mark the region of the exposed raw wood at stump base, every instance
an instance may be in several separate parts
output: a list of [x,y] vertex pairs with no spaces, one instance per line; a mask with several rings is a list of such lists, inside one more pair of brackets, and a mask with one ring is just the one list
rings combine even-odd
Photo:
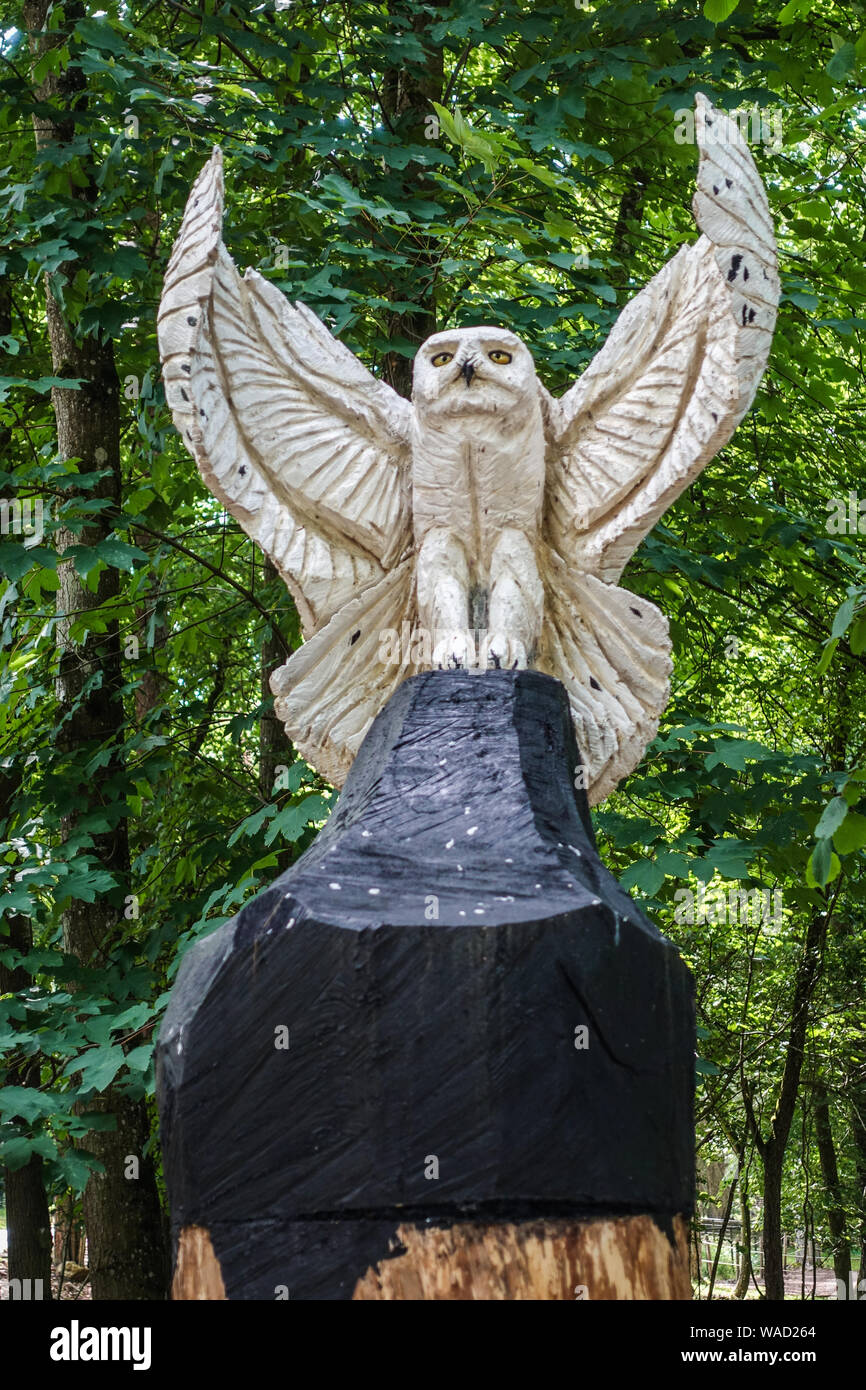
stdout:
[[176,1266],[171,1291],[172,1300],[202,1300],[217,1301],[227,1299],[219,1263],[214,1252],[208,1231],[200,1227],[185,1227],[180,1234]]
[[[484,1225],[470,1222],[431,1228],[404,1222],[396,1227],[387,1253],[357,1281],[352,1297],[356,1301],[501,1301],[630,1300],[665,1301],[690,1299],[687,1222],[680,1216],[673,1218],[674,1244],[650,1216],[638,1216],[587,1222],[566,1219]],[[171,1297],[176,1300],[226,1300],[220,1267],[207,1231],[200,1227],[187,1227],[181,1232]]]
[[692,1296],[689,1276],[687,1224],[683,1217],[674,1218],[675,1245],[649,1216],[580,1223],[565,1219],[488,1226],[468,1223],[441,1229],[400,1225],[395,1236],[406,1253],[380,1262],[359,1281],[352,1297],[356,1300],[456,1300],[479,1301],[510,1300],[563,1301],[577,1298],[593,1300],[689,1300]]

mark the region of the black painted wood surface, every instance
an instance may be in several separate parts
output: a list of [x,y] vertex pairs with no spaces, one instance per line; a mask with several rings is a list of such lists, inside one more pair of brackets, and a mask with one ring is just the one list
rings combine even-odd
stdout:
[[[694,1019],[691,977],[676,951],[621,889],[597,856],[585,795],[573,787],[579,762],[565,692],[556,680],[532,671],[455,672],[416,675],[399,688],[367,736],[331,819],[302,859],[184,959],[158,1042],[158,1082],[164,1161],[174,1232],[194,1224],[210,1231],[229,1298],[271,1298],[283,1287],[292,1298],[349,1298],[356,1280],[385,1253],[399,1221],[520,1220],[538,1216],[650,1213],[662,1224],[692,1208]],[[289,1048],[277,1047],[278,1029],[288,1029]]]

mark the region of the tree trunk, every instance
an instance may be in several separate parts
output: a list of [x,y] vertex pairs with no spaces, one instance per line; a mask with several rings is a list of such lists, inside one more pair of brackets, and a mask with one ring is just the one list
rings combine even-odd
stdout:
[[780,1301],[785,1298],[782,1247],[781,1205],[784,1146],[778,1143],[769,1146],[764,1159],[763,1203],[763,1230],[762,1241],[765,1293],[767,1299]]
[[748,1180],[745,1174],[741,1180],[741,1259],[739,1271],[732,1298],[740,1300],[744,1299],[749,1288],[752,1276],[751,1241],[752,1234],[751,1219],[751,1210],[748,1191]]
[[[162,1299],[166,1293],[167,1267],[159,1200],[152,1167],[141,1155],[150,1131],[145,1101],[133,1101],[111,1087],[87,1106],[117,1115],[117,1131],[90,1133],[81,1144],[104,1162],[106,1171],[89,1180],[83,1199],[93,1299]],[[63,721],[56,745],[72,764],[87,747],[114,746],[122,740],[124,714],[120,692],[123,681],[117,624],[110,624],[106,633],[89,633],[81,644],[71,640],[72,617],[109,603],[118,593],[118,571],[110,567],[101,573],[95,594],[84,584],[70,560],[59,564],[58,615],[59,672],[56,692]],[[52,388],[59,457],[80,459],[85,472],[103,470],[105,475],[89,496],[120,503],[119,384],[111,341],[101,342],[95,337],[77,339],[46,276],[46,313],[54,374],[83,379],[79,390]],[[129,853],[125,818],[120,819],[116,828],[93,836],[93,853],[118,886],[90,903],[75,901],[63,915],[64,948],[86,965],[106,963],[128,885]],[[38,90],[38,98],[48,109],[33,117],[37,146],[41,151],[73,141],[77,115],[87,104],[82,69],[70,65],[60,74],[50,74]],[[35,59],[64,40],[64,32],[41,34],[48,8],[47,0],[28,0],[23,9]],[[56,540],[60,552],[72,544],[92,545],[110,534],[113,522],[102,513],[78,535],[59,531]],[[87,779],[91,802],[108,804],[117,796],[110,785],[119,772],[115,759]],[[97,194],[92,168],[85,166],[89,181],[83,190],[70,184],[69,194],[82,199],[82,216]],[[66,6],[66,19],[71,26],[85,13],[82,5]],[[83,267],[78,261],[64,263],[62,274],[70,282]],[[66,837],[76,828],[74,813],[63,820]],[[138,1176],[128,1176],[135,1167],[126,1160],[138,1158]]]
[[[41,1155],[33,1154],[25,1166],[17,1169],[3,1168],[8,1238],[8,1273],[10,1279],[41,1281],[43,1299],[51,1299],[51,1251],[49,1211]],[[29,951],[33,943],[29,919],[17,914],[6,917],[7,934],[2,937],[3,945],[22,953]],[[39,1087],[39,1055],[5,1069],[4,1084],[11,1087]],[[32,984],[28,972],[20,967],[10,968],[0,961],[0,995],[17,993]]]
[[616,221],[611,238],[610,253],[623,264],[611,268],[609,276],[611,282],[617,290],[620,304],[627,302],[633,295],[626,263],[634,253],[632,225],[641,221],[646,186],[639,169],[634,169],[621,199]]
[[55,1215],[53,1243],[53,1260],[56,1268],[62,1268],[65,1262],[70,1261],[80,1265],[86,1265],[86,1239],[80,1215],[80,1205],[73,1190],[68,1189],[54,1204]]
[[47,1301],[51,1299],[51,1244],[49,1215],[41,1155],[35,1154],[25,1166],[16,1170],[6,1168],[4,1172],[8,1243],[8,1279],[28,1280],[41,1289],[41,1298]]
[[833,1135],[828,1092],[823,1080],[817,1080],[814,1087],[814,1111],[816,1139],[824,1187],[827,1222],[829,1228],[835,1277],[848,1291],[851,1268],[851,1249],[846,1230],[845,1208],[839,1176],[835,1144]]
[[810,1005],[819,976],[829,915],[822,911],[810,918],[803,950],[796,973],[784,1065],[775,1111],[771,1120],[769,1137],[765,1139],[758,1128],[749,1091],[744,1092],[747,1114],[764,1167],[763,1210],[763,1260],[766,1298],[777,1302],[784,1299],[784,1280],[781,1219],[782,1175],[785,1153],[797,1102]]
[[707,1302],[712,1299],[718,1267],[733,1207],[734,1197],[738,1182],[739,1173],[731,1179],[715,1254],[710,1275]]

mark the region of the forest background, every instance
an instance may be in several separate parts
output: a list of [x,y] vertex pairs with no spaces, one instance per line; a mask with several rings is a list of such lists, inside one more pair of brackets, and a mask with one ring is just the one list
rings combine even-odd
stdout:
[[866,616],[864,418],[866,6],[848,0],[500,3],[226,3],[204,0],[0,3],[0,490],[2,497],[0,636],[0,1158],[13,1277],[49,1280],[48,1204],[71,1239],[83,1219],[93,1297],[163,1298],[168,1268],[165,1206],[153,1101],[152,1043],[182,954],[304,851],[330,810],[335,794],[295,755],[274,716],[266,677],[300,641],[297,614],[276,575],[206,490],[170,421],[161,384],[154,324],[163,275],[191,182],[216,143],[227,164],[226,241],[239,267],[252,266],[312,309],[377,373],[408,394],[413,352],[430,332],[451,324],[503,323],[524,337],[554,394],[565,388],[594,356],[621,308],[695,232],[690,207],[698,157],[688,116],[697,90],[742,113],[777,226],[784,293],[771,361],[753,409],[729,445],[651,533],[624,578],[669,614],[675,651],[672,697],[660,732],[640,767],[594,815],[604,859],[683,952],[695,975],[700,1029],[696,1105],[701,1175],[715,1173],[713,1210],[741,1245],[734,1295],[783,1296],[783,1235],[818,1245],[839,1280],[866,1276],[866,1020],[863,1009],[866,902]]

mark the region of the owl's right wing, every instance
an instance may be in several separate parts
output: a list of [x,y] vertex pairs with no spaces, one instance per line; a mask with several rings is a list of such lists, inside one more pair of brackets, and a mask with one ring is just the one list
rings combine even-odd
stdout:
[[700,159],[693,209],[702,237],[682,249],[622,311],[601,351],[576,383],[557,401],[546,396],[548,451],[547,525],[550,544],[576,569],[615,584],[629,558],[659,518],[725,444],[749,408],[767,362],[780,292],[773,226],[766,193],[737,123],[698,93],[695,123]]
[[175,423],[208,486],[273,562],[295,599],[306,638],[319,631],[349,600],[384,577],[411,543],[409,496],[409,403],[370,373],[306,306],[295,305],[255,271],[240,277],[222,241],[223,187],[221,152],[217,149],[193,186],[167,270],[158,318],[158,334],[167,398]]
[[637,764],[656,731],[669,694],[670,644],[666,619],[652,604],[617,587],[624,565],[657,520],[725,444],[750,405],[767,361],[780,291],[772,221],[765,191],[738,125],[699,94],[695,121],[700,159],[693,209],[702,237],[682,249],[622,311],[601,351],[574,386],[557,401],[543,393],[548,454],[544,565],[546,623],[538,658],[539,667],[562,680],[568,692],[591,805],[604,798]]

